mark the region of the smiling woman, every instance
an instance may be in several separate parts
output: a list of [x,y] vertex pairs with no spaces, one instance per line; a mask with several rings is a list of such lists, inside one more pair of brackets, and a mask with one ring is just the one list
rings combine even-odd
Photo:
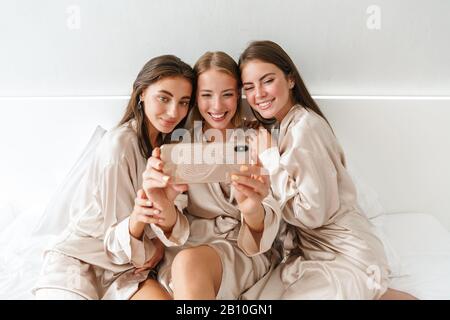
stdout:
[[[52,247],[46,251],[42,271],[34,290],[37,298],[44,299],[128,299],[144,284],[148,285],[156,273],[152,270],[163,256],[163,248],[149,227],[148,223],[160,221],[159,217],[150,209],[151,205],[140,188],[147,158],[153,148],[159,146],[163,134],[168,134],[184,119],[191,105],[191,99],[195,78],[192,68],[175,56],[165,55],[150,60],[142,69],[134,83],[132,94],[125,113],[119,125],[105,134],[95,150],[94,156],[72,200],[60,214],[69,214],[73,219]],[[188,222],[178,218],[177,224],[184,224]]]
[[[190,93],[192,90],[192,85],[189,81],[182,77],[176,76],[178,77],[169,77],[161,80],[146,89],[140,96],[139,107],[142,108],[142,103],[144,106],[144,112],[147,118],[150,122],[149,132],[150,136],[156,137],[157,135],[153,134],[154,130],[164,133],[170,133],[175,127],[187,114],[191,99],[190,95],[178,96],[176,95],[181,94]],[[152,141],[152,145],[156,145],[156,141]]]
[[[147,195],[154,203],[159,205],[166,219],[159,224],[165,233],[154,231],[163,242],[170,245],[166,250],[164,259],[158,269],[158,280],[175,299],[236,299],[266,273],[270,266],[272,244],[278,231],[280,216],[280,210],[270,193],[268,177],[256,174],[248,175],[255,167],[242,166],[230,176],[232,181],[218,180],[188,184],[186,193],[188,200],[182,211],[172,195],[174,186],[172,177],[167,176],[163,169],[168,164],[157,149],[149,160],[144,176],[143,186]],[[233,141],[227,130],[241,131],[243,127],[236,127],[235,123],[240,123],[240,83],[239,70],[235,61],[227,54],[219,51],[206,53],[199,58],[194,68],[198,79],[196,113],[199,118],[200,130],[194,133],[194,141],[200,145],[208,145],[209,139],[203,134],[205,130],[215,130],[220,135]],[[176,226],[174,217],[178,216],[179,220],[186,215],[189,219],[189,224]],[[175,239],[181,239],[174,244],[166,242],[166,234]],[[148,290],[144,295],[149,299],[155,299],[152,290]]]

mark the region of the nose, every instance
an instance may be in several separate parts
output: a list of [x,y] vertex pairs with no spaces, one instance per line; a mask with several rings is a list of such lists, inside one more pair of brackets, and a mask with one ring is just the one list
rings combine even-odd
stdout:
[[220,98],[221,97],[216,97],[213,102],[212,105],[213,112],[214,111],[221,111],[222,109],[222,102]]
[[266,93],[263,87],[259,85],[257,86],[255,86],[255,94],[256,98],[262,98],[266,96]]
[[172,102],[174,103],[171,103],[167,110],[167,115],[171,118],[177,118],[179,114],[179,109],[176,102]]

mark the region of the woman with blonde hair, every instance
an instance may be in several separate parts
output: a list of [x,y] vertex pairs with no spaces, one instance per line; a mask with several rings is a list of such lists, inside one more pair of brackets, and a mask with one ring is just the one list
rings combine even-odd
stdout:
[[[236,299],[245,291],[265,275],[271,264],[270,249],[278,231],[280,218],[280,211],[276,202],[271,196],[267,177],[255,174],[250,176],[239,174],[234,175],[232,184],[226,182],[189,184],[183,210],[178,210],[167,196],[171,181],[162,171],[164,164],[160,157],[160,151],[155,149],[144,174],[143,187],[160,214],[165,220],[152,224],[152,228],[161,240],[167,246],[165,258],[158,271],[158,278],[165,290],[176,299]],[[194,119],[200,120],[200,130],[194,130],[194,142],[208,144],[211,130],[215,131],[215,138],[226,142],[233,136],[228,130],[234,131],[241,122],[240,113],[240,78],[239,69],[233,59],[223,52],[207,52],[197,62],[194,68],[197,78],[196,105]],[[172,238],[186,240],[182,247],[172,242]],[[182,223],[183,228],[178,228],[175,221],[188,220],[190,224]],[[242,171],[252,170],[254,167],[243,166]],[[146,298],[152,299],[153,295],[150,289]]]

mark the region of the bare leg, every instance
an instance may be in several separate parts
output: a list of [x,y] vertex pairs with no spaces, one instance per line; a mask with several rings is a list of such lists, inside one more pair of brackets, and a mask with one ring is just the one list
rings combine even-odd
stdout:
[[210,299],[215,299],[220,288],[222,276],[222,265],[220,257],[213,248],[206,246],[201,246],[182,250],[175,258],[172,265],[172,278],[174,289],[174,299],[190,299],[195,300]]
[[131,300],[171,300],[172,298],[168,292],[155,280],[151,279],[147,279],[147,280],[140,283],[138,291],[129,299]]
[[417,298],[405,292],[400,291],[388,288],[386,292],[380,297],[380,300],[418,300]]

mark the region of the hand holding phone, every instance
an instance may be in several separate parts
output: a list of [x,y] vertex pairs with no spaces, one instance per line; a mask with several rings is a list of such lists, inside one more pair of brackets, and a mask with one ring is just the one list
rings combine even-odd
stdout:
[[[172,183],[178,184],[226,182],[232,183],[231,174],[249,175],[253,174],[264,175],[268,174],[263,168],[255,166],[256,160],[252,158],[251,145],[248,143],[230,142],[226,143],[216,142],[210,142],[208,143],[188,143],[168,144],[161,146],[161,159],[164,164],[162,172],[166,175],[171,177]],[[253,167],[253,170],[246,172],[241,172],[241,166]]]

